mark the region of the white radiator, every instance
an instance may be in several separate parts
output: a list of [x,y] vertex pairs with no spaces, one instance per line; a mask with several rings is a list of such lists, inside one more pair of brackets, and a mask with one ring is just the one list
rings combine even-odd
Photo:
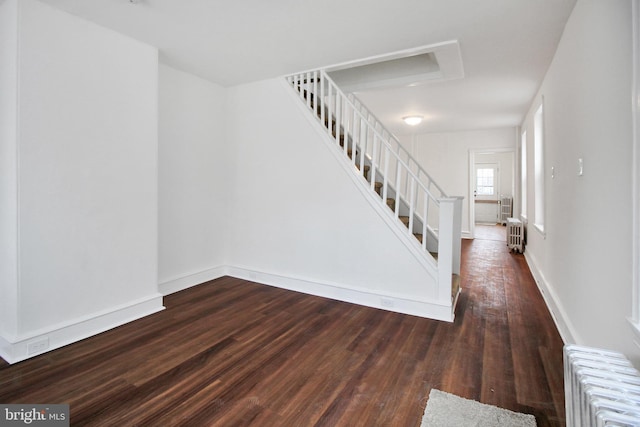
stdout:
[[509,197],[501,197],[500,208],[500,220],[501,224],[506,225],[508,218],[512,217],[512,207],[513,199]]
[[564,348],[564,379],[565,389],[566,423],[567,427],[597,427],[601,426],[634,427],[640,427],[640,374],[622,354],[604,350],[567,344]]
[[507,218],[507,232],[506,236],[507,240],[507,245],[509,250],[516,250],[523,254],[524,244],[524,231],[523,226],[521,221],[515,218]]

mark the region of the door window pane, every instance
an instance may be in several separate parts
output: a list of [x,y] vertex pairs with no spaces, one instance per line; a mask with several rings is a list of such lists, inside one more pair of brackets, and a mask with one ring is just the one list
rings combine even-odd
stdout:
[[494,168],[478,168],[477,170],[476,185],[477,195],[484,196],[489,196],[494,195]]

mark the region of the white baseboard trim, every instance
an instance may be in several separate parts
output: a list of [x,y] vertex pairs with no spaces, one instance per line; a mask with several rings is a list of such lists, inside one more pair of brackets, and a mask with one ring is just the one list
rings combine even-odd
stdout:
[[454,320],[451,306],[441,304],[435,301],[417,300],[409,299],[401,295],[374,293],[368,290],[347,287],[343,284],[324,283],[305,279],[258,271],[242,267],[228,266],[227,271],[228,275],[237,278],[289,290],[360,305],[411,315],[450,322]]
[[224,276],[228,276],[289,290],[370,307],[444,321],[452,322],[454,318],[451,306],[443,305],[436,301],[410,299],[403,295],[388,293],[375,293],[363,288],[348,287],[344,284],[323,282],[301,278],[265,272],[246,267],[229,265],[216,267],[201,272],[170,280],[159,285],[159,291],[164,295],[183,290]]
[[450,322],[454,320],[452,306],[442,304],[436,301],[410,299],[400,294],[372,292],[368,289],[351,287],[337,283],[330,283],[258,271],[249,268],[233,266],[220,266],[166,281],[158,285],[160,293],[74,321],[35,332],[31,334],[17,337],[8,337],[0,336],[0,357],[11,364],[19,362],[38,355],[84,339],[165,309],[162,302],[163,296],[198,285],[225,276],[229,276],[275,287],[365,306],[411,315]]
[[543,274],[539,269],[534,257],[526,249],[524,255],[530,270],[548,308],[559,332],[562,339],[565,344],[580,344],[578,337],[557,295],[553,289],[548,283]]
[[112,308],[87,317],[80,318],[62,325],[56,325],[45,330],[39,330],[31,334],[9,338],[0,336],[0,357],[9,363],[13,364],[52,350],[71,344],[149,315],[164,310],[161,294],[157,293],[147,297],[133,301],[121,306]]
[[172,279],[159,284],[158,287],[160,293],[165,296],[203,283],[209,281],[228,275],[226,266],[217,266],[219,267],[212,268],[199,272]]

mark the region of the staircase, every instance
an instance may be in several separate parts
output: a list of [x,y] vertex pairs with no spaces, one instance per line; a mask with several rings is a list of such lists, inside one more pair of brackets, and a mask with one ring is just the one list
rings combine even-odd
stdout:
[[323,70],[287,76],[287,81],[294,89],[309,110],[322,125],[331,144],[342,153],[341,160],[351,165],[354,173],[361,177],[360,184],[368,189],[371,194],[375,194],[379,204],[386,206],[385,211],[391,225],[397,229],[409,248],[421,258],[438,283],[437,303],[451,306],[451,320],[460,288],[460,253],[462,197],[449,197],[443,191],[372,113],[353,95],[345,95]]

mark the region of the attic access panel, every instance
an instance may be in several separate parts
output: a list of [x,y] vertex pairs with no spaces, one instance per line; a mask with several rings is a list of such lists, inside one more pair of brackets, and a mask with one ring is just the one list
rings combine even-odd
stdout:
[[327,71],[330,76],[344,92],[355,92],[369,89],[415,85],[431,81],[439,81],[464,77],[458,41],[452,41],[365,59],[331,67]]

